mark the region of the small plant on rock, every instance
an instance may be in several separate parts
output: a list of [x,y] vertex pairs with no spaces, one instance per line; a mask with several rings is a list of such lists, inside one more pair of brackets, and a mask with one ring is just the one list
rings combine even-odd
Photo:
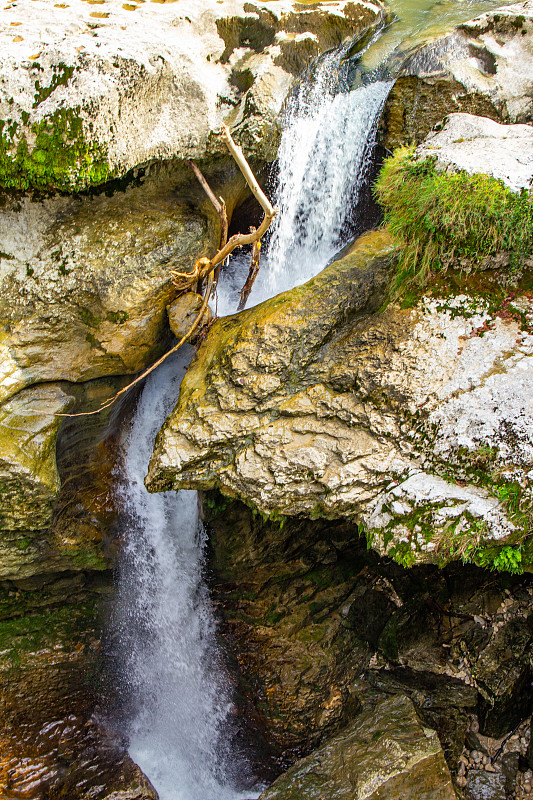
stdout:
[[402,245],[393,292],[393,297],[412,287],[423,288],[431,274],[455,266],[468,270],[489,266],[490,258],[503,253],[507,254],[510,270],[518,274],[532,254],[533,232],[533,204],[531,192],[514,193],[500,181],[486,175],[461,173],[450,174],[437,172],[433,158],[417,161],[413,148],[399,148],[386,162],[374,188],[375,194],[384,209],[385,222],[393,235]]

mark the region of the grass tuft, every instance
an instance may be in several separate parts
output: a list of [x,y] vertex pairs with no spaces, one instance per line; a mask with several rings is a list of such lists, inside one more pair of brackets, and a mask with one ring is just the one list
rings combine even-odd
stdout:
[[413,148],[402,147],[398,149],[385,163],[374,188],[375,195],[384,209],[384,219],[391,233],[400,243],[402,247],[392,294],[395,299],[406,291],[425,287],[432,274],[445,271],[449,266],[458,267],[467,271],[490,266],[491,257],[504,253],[508,255],[508,270],[518,278],[533,250],[533,200],[531,192],[524,190],[519,194],[513,192],[500,181],[488,175],[459,173],[451,174],[436,172],[434,158],[416,161]]

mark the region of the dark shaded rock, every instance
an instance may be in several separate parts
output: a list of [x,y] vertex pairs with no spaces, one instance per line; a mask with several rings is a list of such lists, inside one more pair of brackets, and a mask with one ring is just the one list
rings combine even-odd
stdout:
[[533,619],[513,619],[496,632],[479,654],[472,659],[475,664],[473,674],[481,695],[479,710],[481,733],[498,738],[514,728],[517,724],[531,713],[533,702],[531,662],[533,654]]
[[468,716],[476,710],[478,694],[474,687],[469,686],[457,679],[444,675],[427,672],[416,672],[408,669],[394,668],[390,670],[372,670],[368,673],[371,685],[384,692],[401,694],[405,693],[412,701],[423,722],[437,731],[447,762],[452,769],[456,768],[457,761],[465,744]]
[[505,781],[505,790],[508,795],[511,795],[516,786],[516,780],[520,765],[520,753],[516,752],[507,752],[500,757],[499,762],[501,765],[501,773],[504,777]]
[[500,773],[490,773],[483,770],[469,770],[467,778],[467,783],[465,789],[465,793],[469,800],[506,800],[505,777]]
[[456,797],[448,770],[435,732],[422,727],[410,701],[404,697],[379,699],[373,707],[364,710],[353,723],[320,749],[298,762],[261,795],[261,800],[350,800],[357,797],[373,800],[452,800]]
[[[528,661],[528,624],[524,616],[531,612],[532,576],[499,576],[472,566],[452,564],[441,570],[429,565],[406,569],[368,549],[352,522],[288,518],[281,523],[263,519],[242,504],[212,492],[204,497],[204,511],[211,537],[214,596],[224,619],[224,631],[239,663],[244,694],[254,699],[251,713],[270,740],[290,757],[304,754],[349,721],[360,709],[362,676],[380,693],[408,695],[425,725],[436,730],[451,770],[456,770],[470,719],[482,707],[508,731],[512,730],[514,716],[527,717],[529,704],[528,687],[516,683]],[[495,657],[503,662],[503,673],[488,674]],[[481,701],[475,672],[486,676]],[[498,642],[506,630],[506,657]],[[512,697],[523,698],[515,709]]]
[[115,800],[156,800],[157,794],[127,754],[124,741],[106,726],[100,706],[103,687],[101,666],[100,614],[102,603],[111,590],[111,575],[107,573],[89,577],[68,573],[61,575],[41,576],[41,586],[34,577],[21,582],[26,589],[4,582],[0,588],[0,796],[79,800],[111,798]]
[[[383,623],[378,616],[373,628],[371,614],[364,609],[365,594],[372,591],[372,575],[366,567],[377,558],[367,551],[354,526],[348,523],[291,519],[282,526],[253,515],[249,508],[213,493],[204,500],[204,510],[208,515],[214,574],[213,594],[225,617],[224,630],[239,663],[246,695],[252,699],[257,720],[269,740],[281,751],[298,756],[315,746],[327,732],[335,730],[359,709],[359,701],[351,688],[353,680],[364,672],[370,659],[371,648],[367,640],[375,640]],[[360,628],[352,622],[357,616],[357,608],[361,608],[364,625]]]

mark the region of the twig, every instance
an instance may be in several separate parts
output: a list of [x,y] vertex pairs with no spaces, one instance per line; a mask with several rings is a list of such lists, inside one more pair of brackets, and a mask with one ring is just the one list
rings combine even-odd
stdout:
[[[226,205],[224,200],[221,196],[218,200],[209,185],[203,174],[194,161],[188,160],[187,162],[211,203],[219,215],[220,223],[220,229],[219,250],[226,245],[228,233],[228,223]],[[220,271],[220,264],[215,271],[215,278],[213,290],[215,291],[218,282]]]
[[237,310],[242,311],[245,307],[248,299],[251,292],[260,267],[260,253],[261,243],[259,239],[258,241],[254,242],[253,246],[250,269],[245,283],[240,293],[240,299]]

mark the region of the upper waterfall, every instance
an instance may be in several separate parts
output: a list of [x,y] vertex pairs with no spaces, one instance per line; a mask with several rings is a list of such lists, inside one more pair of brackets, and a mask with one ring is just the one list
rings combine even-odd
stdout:
[[[279,170],[274,198],[279,212],[273,223],[262,266],[248,304],[253,305],[304,282],[318,273],[353,235],[350,216],[368,176],[380,115],[393,81],[375,80],[350,91],[349,83],[350,61],[342,50],[329,53],[321,59],[315,69],[311,80],[301,83],[288,104],[278,157]],[[244,255],[237,255],[222,279],[219,291],[219,314],[235,312],[237,291],[245,280],[249,258]]]

